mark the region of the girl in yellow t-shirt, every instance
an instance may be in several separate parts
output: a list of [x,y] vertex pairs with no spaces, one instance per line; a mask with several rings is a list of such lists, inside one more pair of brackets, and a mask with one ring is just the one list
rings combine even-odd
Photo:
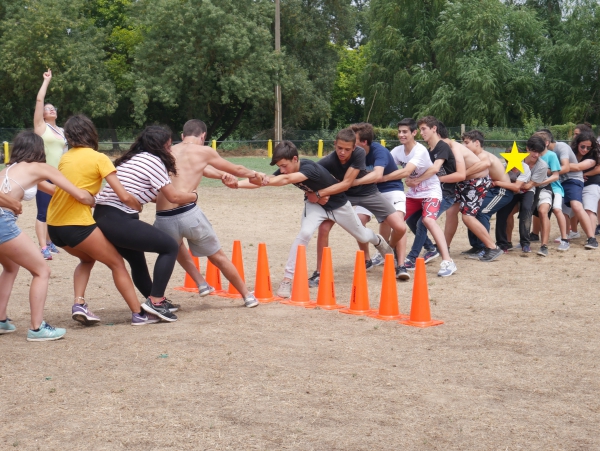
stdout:
[[[159,322],[156,316],[144,313],[137,298],[133,284],[122,258],[115,248],[104,236],[93,219],[90,206],[81,205],[61,189],[57,189],[49,205],[47,219],[49,235],[54,243],[80,259],[80,263],[76,268],[74,274],[74,290],[75,300],[72,310],[72,318],[86,325],[92,325],[101,321],[88,307],[84,297],[88,279],[95,262],[100,261],[111,269],[115,285],[127,303],[132,312],[132,325],[141,325]],[[121,201],[132,208],[140,212],[141,206],[135,197],[127,192],[118,180],[115,167],[107,156],[98,152],[98,134],[92,121],[84,115],[77,115],[69,118],[64,125],[65,136],[71,149],[62,156],[58,168],[64,176],[76,186],[96,195],[100,190],[103,178],[111,186]]]

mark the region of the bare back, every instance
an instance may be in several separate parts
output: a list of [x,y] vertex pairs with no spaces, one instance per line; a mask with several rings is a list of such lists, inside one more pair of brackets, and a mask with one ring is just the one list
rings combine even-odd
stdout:
[[[177,171],[177,175],[171,175],[172,185],[176,190],[184,192],[190,192],[196,189],[202,180],[203,172],[207,165],[212,153],[215,152],[212,148],[191,143],[181,143],[171,147],[171,152],[175,158]],[[177,207],[180,205],[169,202],[163,194],[159,193],[156,202],[156,206],[157,210],[169,210]]]
[[[465,146],[455,141],[451,141],[450,144],[453,151],[459,151],[462,155],[464,159],[465,163],[465,167],[467,170],[472,166],[480,161],[479,157],[469,149]],[[474,179],[484,177],[488,175],[488,171],[487,169],[474,174],[469,178]]]
[[510,183],[510,179],[508,175],[505,171],[505,168],[502,163],[498,157],[491,153],[486,151],[491,164],[489,168],[489,172],[490,176],[493,181],[500,181]]

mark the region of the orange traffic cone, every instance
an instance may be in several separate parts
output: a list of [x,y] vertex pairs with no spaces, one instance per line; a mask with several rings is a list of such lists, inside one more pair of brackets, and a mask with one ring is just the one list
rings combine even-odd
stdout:
[[222,287],[220,270],[213,264],[209,258],[207,265],[206,276],[205,278],[208,285],[213,286],[214,290],[211,295],[221,296],[225,293]]
[[292,286],[292,291],[290,299],[281,301],[282,304],[286,304],[304,307],[311,304],[309,292],[308,275],[306,257],[306,247],[303,245],[298,245],[296,263]]
[[367,315],[375,311],[369,308],[369,296],[368,292],[366,270],[364,256],[364,251],[358,250],[356,255],[355,266],[350,304],[349,308],[339,310],[341,313],[357,315]]
[[380,300],[379,311],[369,315],[370,316],[382,320],[390,320],[409,319],[407,315],[400,314],[395,274],[394,259],[393,254],[386,254],[383,272],[382,284]]
[[[184,285],[181,287],[176,287],[173,289],[187,292],[198,292],[198,288],[197,288],[196,284],[190,275],[186,272],[184,280]],[[194,257],[188,248],[188,251],[192,257],[196,269],[200,270],[199,260],[198,257]]]
[[410,316],[409,320],[404,320],[398,321],[402,324],[422,328],[443,324],[443,321],[432,320],[430,310],[430,301],[428,291],[427,279],[425,267],[425,263],[423,258],[417,258],[416,263],[415,275]]
[[325,247],[323,250],[318,292],[316,303],[312,303],[305,308],[313,308],[318,307],[327,310],[331,310],[344,308],[344,306],[336,304],[336,299],[331,252],[331,248]]
[[273,295],[270,274],[267,251],[265,243],[259,243],[258,248],[258,255],[254,295],[260,303],[270,303],[282,299],[282,298]]
[[[233,244],[232,261],[238,272],[243,282],[245,282],[245,278],[244,271],[242,254],[241,245],[241,241],[235,240]],[[228,291],[224,295],[224,297],[235,298],[242,298],[242,296],[230,281]]]

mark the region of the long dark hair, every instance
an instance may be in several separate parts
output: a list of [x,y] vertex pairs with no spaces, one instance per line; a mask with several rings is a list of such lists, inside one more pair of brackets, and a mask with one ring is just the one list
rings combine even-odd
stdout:
[[575,137],[573,139],[571,143],[571,147],[576,156],[580,156],[579,149],[579,144],[585,141],[590,141],[592,145],[592,149],[588,153],[596,162],[596,164],[600,164],[600,146],[596,139],[595,135],[591,132],[587,131],[583,131]]
[[126,162],[136,155],[142,152],[147,152],[160,158],[169,173],[173,175],[177,175],[175,160],[173,156],[165,147],[165,146],[171,138],[171,132],[168,128],[160,126],[149,126],[140,133],[128,151],[114,162],[116,167]]
[[8,165],[21,162],[37,162],[46,163],[46,158],[44,148],[44,143],[41,137],[36,134],[32,131],[27,130],[19,133],[14,139],[12,151],[10,155],[10,160]]
[[87,147],[98,151],[98,142],[99,140],[97,131],[92,121],[86,116],[81,114],[79,115],[75,115],[68,118],[64,125],[64,134],[70,147]]

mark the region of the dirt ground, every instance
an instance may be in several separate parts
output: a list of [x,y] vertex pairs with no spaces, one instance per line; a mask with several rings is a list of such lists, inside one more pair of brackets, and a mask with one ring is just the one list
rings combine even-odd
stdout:
[[[600,450],[600,417],[598,251],[585,251],[579,238],[568,253],[558,254],[552,244],[549,258],[511,253],[490,264],[461,258],[459,252],[468,248],[465,230],[461,224],[451,252],[460,270],[450,278],[438,278],[439,259],[428,266],[432,315],[446,324],[423,330],[362,317],[274,304],[247,309],[237,300],[193,295],[172,290],[183,283],[184,272],[177,266],[166,295],[182,305],[177,323],[131,327],[129,311],[114,286],[108,270],[100,264],[94,269],[86,296],[92,310],[104,320],[98,327],[84,328],[70,318],[74,258],[62,253],[49,263],[53,273],[45,312],[48,323],[68,329],[65,340],[35,344],[25,341],[29,318],[27,295],[30,274],[21,271],[9,305],[9,315],[19,329],[13,334],[0,336],[0,419],[0,449],[145,450]],[[273,285],[278,285],[290,245],[299,227],[303,196],[295,187],[233,192],[224,188],[202,188],[201,203],[229,256],[234,238],[242,240],[246,279],[253,287],[258,242],[267,242]],[[331,235],[338,303],[349,303],[356,244],[337,226]],[[367,273],[372,307],[378,305],[382,266]],[[33,238],[35,205],[29,202],[18,224]],[[398,284],[401,311],[408,313],[413,282]],[[309,271],[314,269],[316,242],[314,238],[308,247]],[[153,205],[142,213],[145,221],[153,221]]]

